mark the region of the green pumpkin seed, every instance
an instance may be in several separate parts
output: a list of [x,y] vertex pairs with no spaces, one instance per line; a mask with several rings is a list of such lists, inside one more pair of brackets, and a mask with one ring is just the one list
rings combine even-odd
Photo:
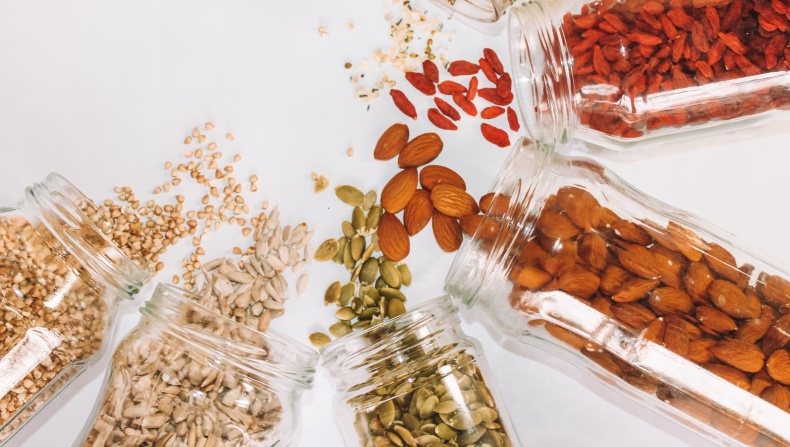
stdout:
[[419,414],[421,418],[426,419],[432,417],[434,413],[433,409],[435,405],[439,403],[439,399],[434,394],[426,399],[424,403],[420,406],[419,410]]
[[388,298],[392,298],[400,300],[404,302],[406,301],[406,297],[400,290],[392,288],[386,287],[378,288],[378,290],[382,296],[386,296]]
[[370,244],[374,247],[373,251],[377,253],[381,252],[381,251],[378,240],[378,235],[377,233],[373,233],[371,237],[371,242]]
[[372,258],[365,261],[362,265],[362,271],[360,272],[359,279],[361,283],[366,284],[370,284],[374,282],[378,274],[379,267],[378,260]]
[[376,307],[369,307],[362,311],[358,316],[359,320],[369,320],[375,315],[379,313],[379,309]]
[[482,407],[475,410],[474,411],[479,414],[483,422],[494,422],[498,417],[497,411],[491,408],[487,407]]
[[423,435],[415,438],[415,442],[420,446],[428,446],[434,443],[438,443],[439,445],[444,446],[441,439],[436,436],[432,435]]
[[376,281],[375,282],[375,286],[377,289],[386,288],[387,286],[386,282],[382,277],[378,277]]
[[397,447],[401,447],[405,446],[403,441],[398,435],[393,432],[387,432],[387,436],[391,442],[391,443],[396,445]]
[[469,413],[465,412],[459,412],[454,415],[446,418],[445,415],[441,415],[444,422],[456,430],[468,430],[478,425],[482,422],[481,416],[473,412]]
[[[391,318],[395,318],[405,313],[406,311],[403,301],[396,299],[390,299],[388,303],[387,311],[387,315]],[[382,302],[383,300],[386,298],[382,298]]]
[[383,212],[382,206],[376,205],[371,208],[367,215],[366,220],[365,227],[367,231],[371,231],[377,228],[380,218]]
[[352,323],[352,328],[355,329],[363,329],[367,328],[370,324],[370,320],[360,320],[353,324]]
[[339,309],[338,309],[335,316],[340,320],[347,321],[349,321],[356,317],[356,315],[354,311],[349,307],[343,307]]
[[354,229],[358,231],[364,228],[366,223],[366,217],[364,211],[358,206],[353,208],[352,215],[352,219],[351,221]]
[[387,302],[386,298],[382,297],[380,300],[379,304],[380,314],[383,318],[386,318],[388,314]]
[[362,266],[362,264],[358,264],[354,269],[351,276],[350,281],[356,281],[358,277],[361,272]]
[[351,240],[351,253],[353,261],[358,261],[361,257],[365,247],[365,238],[359,235],[355,235]]
[[376,304],[380,299],[381,296],[377,289],[371,286],[368,286],[362,289],[362,294],[363,298],[366,296],[370,298],[372,304],[367,304],[368,302],[366,301],[366,306],[376,305]]
[[323,333],[317,332],[310,335],[309,338],[310,341],[314,346],[319,347],[323,346],[331,342],[330,337]]
[[390,427],[395,420],[397,410],[394,404],[391,400],[389,400],[379,405],[376,409],[376,412],[381,422],[384,426],[386,428]]
[[437,436],[444,440],[449,440],[456,436],[457,432],[446,424],[442,423],[438,424],[435,430]]
[[356,234],[356,232],[354,228],[352,223],[348,221],[343,221],[341,226],[344,236],[349,239],[353,238]]
[[479,440],[487,431],[485,427],[481,426],[477,426],[472,429],[458,435],[456,441],[459,445],[466,446],[473,444]]
[[347,238],[343,237],[337,239],[338,245],[338,250],[333,258],[333,262],[339,264],[343,264],[345,248],[348,242]]
[[351,327],[343,322],[337,322],[329,327],[329,331],[335,338],[340,338],[351,333],[352,331]]
[[381,276],[388,285],[393,288],[399,288],[402,282],[400,274],[398,270],[390,261],[383,257],[379,257],[379,267],[381,272]]
[[372,244],[368,244],[363,253],[360,259],[360,262],[365,262],[369,259],[370,259],[372,254],[374,250],[374,246]]
[[349,282],[341,287],[338,297],[337,302],[338,306],[344,307],[348,304],[355,295],[357,290],[357,283],[353,282]]
[[[396,424],[393,428],[397,434],[404,442],[410,446],[417,446],[416,442],[413,436],[410,432],[406,427],[402,427]],[[408,415],[404,415],[404,424],[406,417]]]
[[332,304],[337,302],[340,296],[341,292],[341,285],[339,281],[336,281],[329,286],[325,293],[324,302],[325,306]]
[[346,268],[351,273],[355,267],[356,263],[353,258],[351,248],[351,242],[347,242],[344,248],[343,259],[343,263]]
[[358,314],[363,310],[363,303],[361,299],[357,297],[354,297],[351,302],[351,307],[357,315]]
[[455,401],[451,400],[447,400],[442,402],[441,402],[435,406],[434,411],[440,414],[448,414],[453,412],[457,410],[457,405]]
[[315,260],[320,262],[324,262],[329,260],[333,258],[337,253],[339,249],[339,242],[335,239],[328,239],[321,244],[317,249],[314,255]]
[[353,186],[349,185],[342,185],[335,188],[335,192],[337,197],[342,201],[347,204],[353,206],[361,206],[364,201],[364,194],[360,190]]
[[376,190],[371,190],[367,193],[366,193],[363,201],[362,208],[365,212],[366,211],[370,210],[377,201],[377,194]]
[[408,265],[402,263],[397,266],[397,268],[400,274],[403,286],[409,287],[412,282],[412,275]]
[[420,425],[420,421],[413,415],[409,413],[403,413],[403,419],[404,425],[408,430],[413,431],[418,429]]

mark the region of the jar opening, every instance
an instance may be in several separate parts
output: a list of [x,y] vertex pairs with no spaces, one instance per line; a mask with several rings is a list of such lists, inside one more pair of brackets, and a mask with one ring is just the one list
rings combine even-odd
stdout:
[[137,293],[150,276],[148,272],[140,268],[119,249],[79,207],[91,200],[65,178],[56,173],[51,173],[41,183],[37,183],[26,189],[26,195],[29,201],[36,205],[31,209],[48,229],[73,254],[88,268],[95,274],[124,293],[128,298]]
[[486,26],[498,21],[505,13],[507,8],[512,4],[514,0],[433,0],[434,4],[449,12],[460,16],[472,26],[480,31],[489,34],[493,34],[495,28]]

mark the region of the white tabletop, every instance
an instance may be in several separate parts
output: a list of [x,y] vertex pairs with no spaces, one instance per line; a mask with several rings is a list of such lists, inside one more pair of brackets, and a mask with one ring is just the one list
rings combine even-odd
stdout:
[[[219,2],[170,0],[48,2],[33,0],[0,4],[0,204],[20,200],[24,187],[56,170],[96,200],[110,197],[114,185],[129,185],[146,194],[169,177],[162,167],[166,160],[181,160],[184,137],[198,124],[213,120],[220,135],[229,130],[237,136],[234,145],[220,141],[225,153],[239,152],[245,157],[236,176],[243,178],[254,172],[260,176],[257,204],[265,198],[279,205],[285,222],[305,221],[317,229],[316,242],[340,233],[340,223],[351,211],[329,192],[312,194],[311,171],[326,175],[334,185],[346,183],[377,189],[397,170],[395,163],[376,162],[370,154],[379,134],[390,124],[404,119],[386,97],[367,108],[354,100],[344,62],[358,63],[388,40],[388,29],[378,0],[232,1]],[[649,194],[707,219],[738,235],[748,245],[784,263],[790,262],[790,214],[786,200],[789,190],[787,136],[773,126],[715,140],[696,141],[622,156],[576,143],[565,151],[591,155]],[[524,446],[634,445],[651,446],[708,445],[707,440],[613,392],[578,369],[536,348],[505,340],[480,315],[464,311],[464,329],[481,341]],[[69,446],[80,431],[95,401],[110,356],[84,373],[9,442],[11,447]],[[508,150],[496,148],[481,139],[478,120],[461,124],[457,133],[442,132],[446,148],[438,161],[460,172],[476,196],[486,191]],[[287,314],[271,326],[300,340],[333,322],[333,311],[322,306],[323,291],[330,282],[346,277],[342,268],[334,265],[313,265],[307,295],[289,302]],[[452,258],[438,249],[429,230],[412,239],[412,254],[406,259],[415,274],[414,284],[406,291],[412,304],[439,295]],[[344,445],[331,414],[331,391],[324,371],[318,372],[314,388],[304,396],[301,447]],[[449,57],[476,60],[487,45],[506,55],[507,35],[484,37],[454,20],[447,20],[447,27],[459,33],[449,48]],[[137,308],[154,290],[150,283],[134,301],[122,304],[113,346],[138,322]],[[207,257],[229,254],[232,246],[245,242],[237,230],[211,236]],[[167,269],[157,279],[171,278],[192,246],[184,244],[166,254]],[[424,118],[410,125],[413,134],[434,130]],[[438,11],[425,0],[413,0],[413,5]],[[426,110],[429,99],[419,97],[418,110]],[[321,39],[317,27],[325,25],[330,35]],[[351,159],[344,154],[349,146],[357,151]]]

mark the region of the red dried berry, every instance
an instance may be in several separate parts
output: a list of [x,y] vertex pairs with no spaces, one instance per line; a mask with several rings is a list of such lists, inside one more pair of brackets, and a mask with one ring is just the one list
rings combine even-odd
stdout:
[[501,107],[497,106],[489,106],[481,111],[481,118],[486,119],[492,119],[500,116],[505,113],[505,109]]
[[480,70],[479,66],[470,62],[462,60],[451,62],[448,68],[448,72],[453,76],[472,75],[476,74]]
[[436,92],[436,87],[434,83],[427,78],[427,76],[421,73],[411,72],[407,72],[405,75],[407,81],[419,91],[424,94],[430,96],[434,95]]
[[504,70],[503,66],[498,56],[494,50],[486,47],[483,51],[484,56],[486,60],[491,66],[497,74],[503,74]]
[[415,120],[417,119],[417,113],[415,107],[408,99],[402,91],[395,89],[391,89],[390,94],[396,106],[401,112]]
[[487,60],[482,57],[479,61],[479,65],[481,70],[487,79],[492,83],[496,84],[498,80],[498,77],[495,71]]
[[459,112],[451,105],[442,99],[438,97],[434,97],[434,101],[438,109],[445,115],[455,121],[460,120],[461,116]]
[[512,86],[512,81],[510,76],[508,73],[504,73],[498,80],[496,88],[496,92],[500,97],[505,98],[511,94]]
[[429,121],[437,127],[441,129],[448,130],[457,130],[457,126],[440,112],[437,108],[430,108],[427,113]]
[[510,104],[513,99],[513,95],[511,91],[507,96],[500,96],[495,88],[484,88],[478,90],[478,95],[487,101],[500,106],[506,106]]
[[439,69],[433,61],[426,59],[422,65],[424,74],[431,82],[435,83],[439,83]]
[[500,147],[506,147],[510,146],[509,135],[503,130],[485,123],[481,123],[481,130],[483,135],[486,140]]
[[460,84],[456,82],[447,80],[449,81],[444,81],[438,84],[438,89],[440,93],[447,95],[451,95],[455,93],[466,93],[467,88]]
[[519,131],[520,126],[517,115],[514,109],[508,106],[507,111],[507,118],[510,129],[515,132]]
[[454,102],[466,113],[471,116],[477,116],[477,111],[476,106],[470,101],[462,94],[457,93],[452,95]]
[[466,93],[466,98],[470,101],[474,100],[477,94],[478,86],[478,78],[475,76],[470,79],[470,81],[467,94]]

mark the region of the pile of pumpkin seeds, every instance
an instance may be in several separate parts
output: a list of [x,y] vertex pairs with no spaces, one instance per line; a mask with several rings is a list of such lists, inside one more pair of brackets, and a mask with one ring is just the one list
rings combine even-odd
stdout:
[[[335,188],[336,195],[343,202],[353,207],[350,220],[342,223],[342,236],[336,239],[331,238],[323,242],[315,252],[315,261],[331,261],[344,265],[350,276],[349,282],[336,281],[327,288],[324,297],[324,305],[336,304],[338,308],[335,315],[338,321],[329,327],[329,332],[337,339],[357,330],[362,330],[375,325],[389,318],[393,318],[406,312],[405,306],[406,298],[401,289],[410,285],[412,280],[411,271],[405,263],[395,263],[383,256],[373,256],[380,252],[377,236],[378,223],[384,208],[376,204],[378,196],[376,191],[372,190],[365,194],[357,188],[349,185],[342,185]],[[310,335],[310,342],[318,347],[330,342],[331,338],[326,334],[318,332]]]
[[463,352],[449,356],[444,353],[453,346],[446,346],[436,352],[427,352],[425,358],[442,358],[435,365],[419,370],[412,370],[409,375],[390,373],[398,378],[363,395],[356,396],[348,402],[358,413],[354,424],[362,447],[473,446],[509,447],[513,445],[505,430],[493,398],[474,359],[470,354]]

